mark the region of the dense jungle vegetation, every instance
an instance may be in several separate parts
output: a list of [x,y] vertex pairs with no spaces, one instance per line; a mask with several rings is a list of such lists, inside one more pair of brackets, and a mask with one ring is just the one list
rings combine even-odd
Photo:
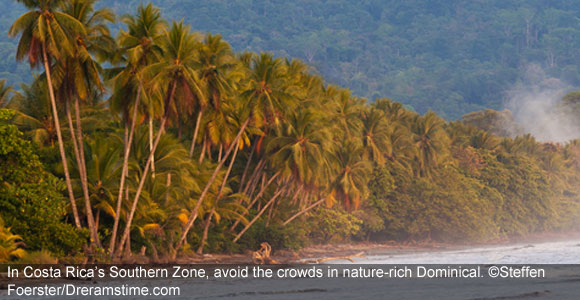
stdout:
[[[186,22],[164,19],[159,8],[149,4],[136,6],[132,14],[116,17],[110,8],[96,8],[97,0],[22,0],[23,14],[13,21],[8,34],[19,41],[11,57],[29,63],[38,75],[18,88],[3,80],[0,87],[0,261],[56,256],[103,260],[127,257],[142,251],[153,259],[175,259],[176,255],[253,249],[266,240],[276,249],[301,247],[307,244],[357,240],[375,240],[467,242],[492,240],[549,231],[576,229],[580,213],[580,141],[563,144],[539,143],[532,136],[502,137],[461,122],[447,122],[432,111],[420,115],[385,97],[372,102],[353,96],[348,89],[325,83],[322,77],[311,73],[308,64],[296,59],[284,59],[265,52],[236,52],[220,35],[197,33]],[[572,95],[566,103],[575,108],[578,102]],[[110,32],[113,27],[123,28],[115,36]]]
[[[580,86],[579,69],[580,59],[578,35],[580,30],[580,4],[576,1],[522,0],[487,0],[481,1],[459,0],[439,1],[417,0],[364,0],[360,1],[334,0],[283,1],[277,0],[214,0],[202,1],[180,0],[156,0],[152,2],[161,8],[166,18],[178,20],[183,19],[197,31],[222,35],[236,51],[271,52],[278,56],[302,59],[329,82],[352,90],[355,95],[371,99],[386,97],[400,101],[422,114],[431,109],[447,120],[459,120],[462,114],[486,108],[501,109],[506,91],[522,79],[526,65],[535,64],[540,66],[552,77],[558,78],[572,86]],[[0,0],[3,9],[0,13],[0,77],[7,77],[9,83],[15,85],[32,78],[28,69],[13,62],[17,41],[8,38],[7,33],[16,15],[23,13],[25,9],[13,0]],[[108,7],[118,14],[133,13],[140,0],[103,0],[97,7]],[[112,26],[115,33],[120,26]]]

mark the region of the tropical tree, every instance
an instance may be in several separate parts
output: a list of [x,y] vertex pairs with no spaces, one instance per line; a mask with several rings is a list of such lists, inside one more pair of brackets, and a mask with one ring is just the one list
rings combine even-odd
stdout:
[[57,136],[55,128],[51,106],[46,86],[46,81],[40,80],[36,80],[31,85],[23,84],[21,86],[22,92],[15,96],[7,107],[13,109],[17,112],[13,120],[14,124],[22,131],[37,145],[41,147],[47,146],[52,147],[57,140]]
[[[115,217],[109,249],[111,256],[115,251],[123,196],[129,164],[129,159],[142,97],[149,100],[148,109],[150,121],[150,152],[153,153],[152,136],[152,116],[153,100],[158,98],[153,96],[147,97],[141,73],[144,68],[156,62],[162,56],[162,51],[158,43],[165,29],[165,23],[161,17],[159,9],[150,4],[144,7],[143,5],[138,7],[136,16],[126,15],[121,19],[128,27],[128,31],[121,31],[118,41],[124,55],[125,65],[113,79],[113,95],[111,99],[113,110],[121,113],[125,130],[123,162],[115,212]],[[134,107],[131,114],[130,106]]]
[[[89,98],[94,95],[93,91],[104,92],[104,87],[100,79],[101,68],[98,62],[93,59],[93,55],[99,55],[103,57],[114,50],[115,44],[110,35],[107,23],[114,22],[114,14],[108,9],[94,10],[95,0],[72,0],[63,3],[62,12],[76,19],[84,28],[83,32],[76,32],[73,53],[58,61],[55,67],[55,84],[58,88],[57,95],[64,102],[75,155],[81,181],[80,183],[85,202],[85,208],[90,232],[93,240],[100,246],[100,242],[90,200],[90,195],[88,186],[83,134],[81,118],[81,102],[85,105],[92,102]],[[74,104],[75,126],[72,119],[71,109]]]
[[67,187],[76,226],[81,227],[70,178],[62,136],[53,84],[51,74],[51,60],[61,60],[74,53],[75,41],[70,39],[80,34],[84,35],[86,32],[82,23],[69,15],[56,10],[63,1],[55,0],[20,0],[30,11],[17,18],[9,31],[10,36],[21,35],[17,50],[16,59],[21,60],[27,57],[32,68],[42,63],[45,71],[55,126]]
[[369,161],[361,159],[364,150],[356,144],[350,141],[345,141],[341,146],[336,148],[336,150],[331,157],[334,170],[334,179],[331,186],[331,193],[327,198],[327,202],[330,206],[338,199],[347,211],[357,210],[360,205],[362,199],[365,199],[368,193],[367,185],[371,171],[371,167]]
[[[198,111],[191,145],[189,154],[192,156],[195,148],[204,110],[206,105],[210,105],[213,111],[219,113],[221,110],[222,102],[236,92],[236,87],[235,83],[236,77],[240,77],[241,73],[236,71],[238,63],[229,44],[222,40],[221,36],[208,34],[198,48],[196,61],[193,66],[199,71],[200,80],[203,82],[205,97],[209,103],[199,102],[197,106]],[[214,118],[209,119],[214,121]]]
[[362,115],[362,137],[363,139],[362,144],[364,149],[363,158],[369,160],[377,162],[379,164],[385,163],[385,152],[392,148],[389,137],[389,128],[386,122],[383,112],[373,107],[372,107]]
[[195,59],[195,49],[198,44],[195,36],[190,33],[190,28],[182,23],[173,22],[170,29],[166,31],[160,39],[159,44],[163,52],[163,56],[159,62],[150,65],[143,71],[151,83],[151,89],[158,92],[165,91],[164,104],[164,113],[150,154],[141,177],[140,181],[119,246],[118,253],[121,252],[130,232],[131,224],[145,180],[151,166],[151,162],[157,146],[170,116],[175,116],[177,112],[184,112],[191,114],[193,111],[195,103],[201,101],[206,101],[200,85],[200,81],[197,73],[193,66]]
[[413,141],[418,153],[415,158],[417,165],[416,171],[418,176],[429,176],[433,168],[435,168],[447,153],[448,138],[443,128],[444,122],[434,112],[429,112],[423,116],[416,116],[412,122],[411,120],[411,130],[413,134]]

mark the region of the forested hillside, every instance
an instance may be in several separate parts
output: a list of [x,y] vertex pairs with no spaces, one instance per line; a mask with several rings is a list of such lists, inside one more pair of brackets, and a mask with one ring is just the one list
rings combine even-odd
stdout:
[[[431,109],[448,119],[459,119],[462,114],[485,108],[500,109],[507,90],[521,78],[525,64],[533,63],[542,66],[549,75],[563,80],[574,86],[580,85],[577,67],[580,63],[578,43],[580,3],[576,1],[520,0],[490,0],[476,1],[454,0],[436,2],[423,0],[368,0],[364,1],[330,0],[275,1],[221,0],[196,1],[182,0],[155,1],[154,5],[161,7],[164,17],[178,20],[182,18],[196,31],[218,33],[231,43],[235,50],[269,51],[278,56],[288,56],[303,59],[330,82],[352,89],[358,95],[373,99],[378,96],[391,98],[413,106],[417,112],[423,113]],[[0,13],[0,77],[6,77],[12,85],[32,78],[24,66],[17,66],[14,60],[15,41],[7,37],[6,33],[9,26],[24,9],[13,0],[0,0],[3,9]],[[100,7],[110,7],[118,14],[133,12],[140,0],[106,0],[99,3]]]

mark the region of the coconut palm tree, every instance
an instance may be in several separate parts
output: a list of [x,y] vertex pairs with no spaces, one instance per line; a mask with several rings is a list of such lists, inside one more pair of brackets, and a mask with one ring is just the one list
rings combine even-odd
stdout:
[[76,226],[81,227],[72,187],[65,153],[51,73],[51,62],[60,60],[74,53],[75,43],[71,38],[80,34],[84,35],[86,32],[82,23],[67,14],[56,11],[63,1],[55,0],[20,0],[29,11],[18,18],[9,30],[11,36],[21,35],[17,50],[16,59],[21,60],[27,57],[32,68],[42,63],[45,71],[55,126],[61,158],[65,175],[65,179]]
[[[165,29],[165,23],[161,16],[160,10],[150,4],[146,6],[140,5],[137,10],[137,16],[126,15],[121,20],[127,25],[128,31],[121,31],[118,39],[119,45],[126,55],[125,60],[126,64],[114,79],[113,96],[111,100],[113,110],[120,112],[124,121],[126,135],[122,169],[117,200],[115,218],[109,250],[111,256],[115,251],[121,209],[126,177],[128,172],[130,153],[142,97],[148,100],[148,114],[151,121],[152,121],[154,103],[152,100],[160,98],[153,95],[149,98],[143,88],[145,84],[141,78],[140,74],[144,68],[158,60],[163,55],[158,43]],[[152,137],[152,125],[150,121],[150,152],[153,152]],[[133,109],[131,114],[129,113],[131,105]]]
[[327,198],[327,203],[332,205],[334,201],[339,200],[343,205],[347,211],[357,210],[362,199],[366,198],[368,192],[367,185],[371,170],[370,162],[362,159],[363,149],[355,143],[349,141],[345,141],[342,146],[338,147],[331,157],[335,173],[334,180],[331,186],[332,190],[331,194]]
[[[215,112],[219,112],[223,101],[235,92],[235,81],[236,77],[240,77],[242,74],[236,71],[238,63],[229,44],[222,40],[221,36],[208,34],[198,48],[196,61],[193,66],[199,70],[200,78],[203,82],[208,103]],[[190,155],[192,157],[197,140],[202,118],[206,103],[200,102],[198,105],[198,112],[190,150]]]
[[389,129],[383,112],[373,107],[370,108],[362,114],[362,136],[363,140],[362,143],[364,151],[363,158],[365,159],[374,161],[381,165],[385,163],[385,152],[392,148],[389,137]]
[[448,137],[443,128],[444,121],[434,113],[430,111],[424,116],[416,116],[412,122],[411,120],[411,128],[413,135],[413,141],[417,151],[416,159],[417,167],[417,175],[422,176],[430,176],[432,169],[436,167],[440,161],[444,158],[447,153],[448,141]]
[[291,178],[299,183],[307,186],[312,185],[321,177],[327,177],[324,171],[328,169],[327,158],[327,153],[330,149],[329,133],[326,129],[325,124],[321,124],[321,113],[304,110],[300,110],[289,115],[287,122],[284,123],[284,128],[279,136],[275,136],[267,145],[266,152],[273,168],[280,171],[282,178]]
[[[82,190],[85,201],[85,207],[89,229],[93,240],[100,246],[100,241],[97,233],[98,229],[94,219],[87,180],[87,176],[81,115],[81,102],[86,105],[91,102],[89,98],[94,95],[93,90],[103,93],[104,88],[100,78],[101,68],[98,62],[93,59],[93,55],[105,56],[107,52],[112,52],[115,47],[115,42],[111,37],[106,22],[114,22],[114,14],[108,9],[94,10],[95,0],[72,0],[63,3],[62,12],[74,18],[83,25],[85,30],[84,34],[79,32],[75,37],[75,45],[72,55],[68,55],[57,63],[54,70],[55,78],[54,82],[57,87],[57,96],[64,101],[76,159],[81,181]],[[71,111],[73,104],[75,113],[75,125],[73,126]]]
[[21,86],[22,93],[20,93],[13,98],[7,107],[16,110],[17,112],[13,120],[14,124],[22,131],[37,145],[41,147],[47,146],[52,147],[57,142],[57,138],[50,101],[47,91],[46,85],[46,81],[40,80],[36,80],[31,85],[23,84]]
[[175,116],[178,111],[191,114],[195,108],[195,104],[206,100],[201,88],[199,77],[193,66],[195,59],[195,50],[198,44],[195,36],[190,33],[190,28],[182,23],[173,22],[171,28],[164,33],[159,42],[163,55],[162,59],[144,69],[145,77],[150,79],[152,91],[165,91],[164,108],[164,113],[160,124],[160,128],[156,136],[153,147],[146,164],[130,211],[122,238],[117,251],[120,255],[131,228],[131,223],[148,173],[151,166],[151,162],[157,146],[170,116]]

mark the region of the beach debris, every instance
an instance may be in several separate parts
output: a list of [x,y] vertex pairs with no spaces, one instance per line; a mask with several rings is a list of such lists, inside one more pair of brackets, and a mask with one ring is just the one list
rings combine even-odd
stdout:
[[261,248],[258,250],[253,252],[252,256],[254,264],[279,264],[281,263],[271,257],[271,255],[272,247],[266,242],[264,242],[260,244]]

